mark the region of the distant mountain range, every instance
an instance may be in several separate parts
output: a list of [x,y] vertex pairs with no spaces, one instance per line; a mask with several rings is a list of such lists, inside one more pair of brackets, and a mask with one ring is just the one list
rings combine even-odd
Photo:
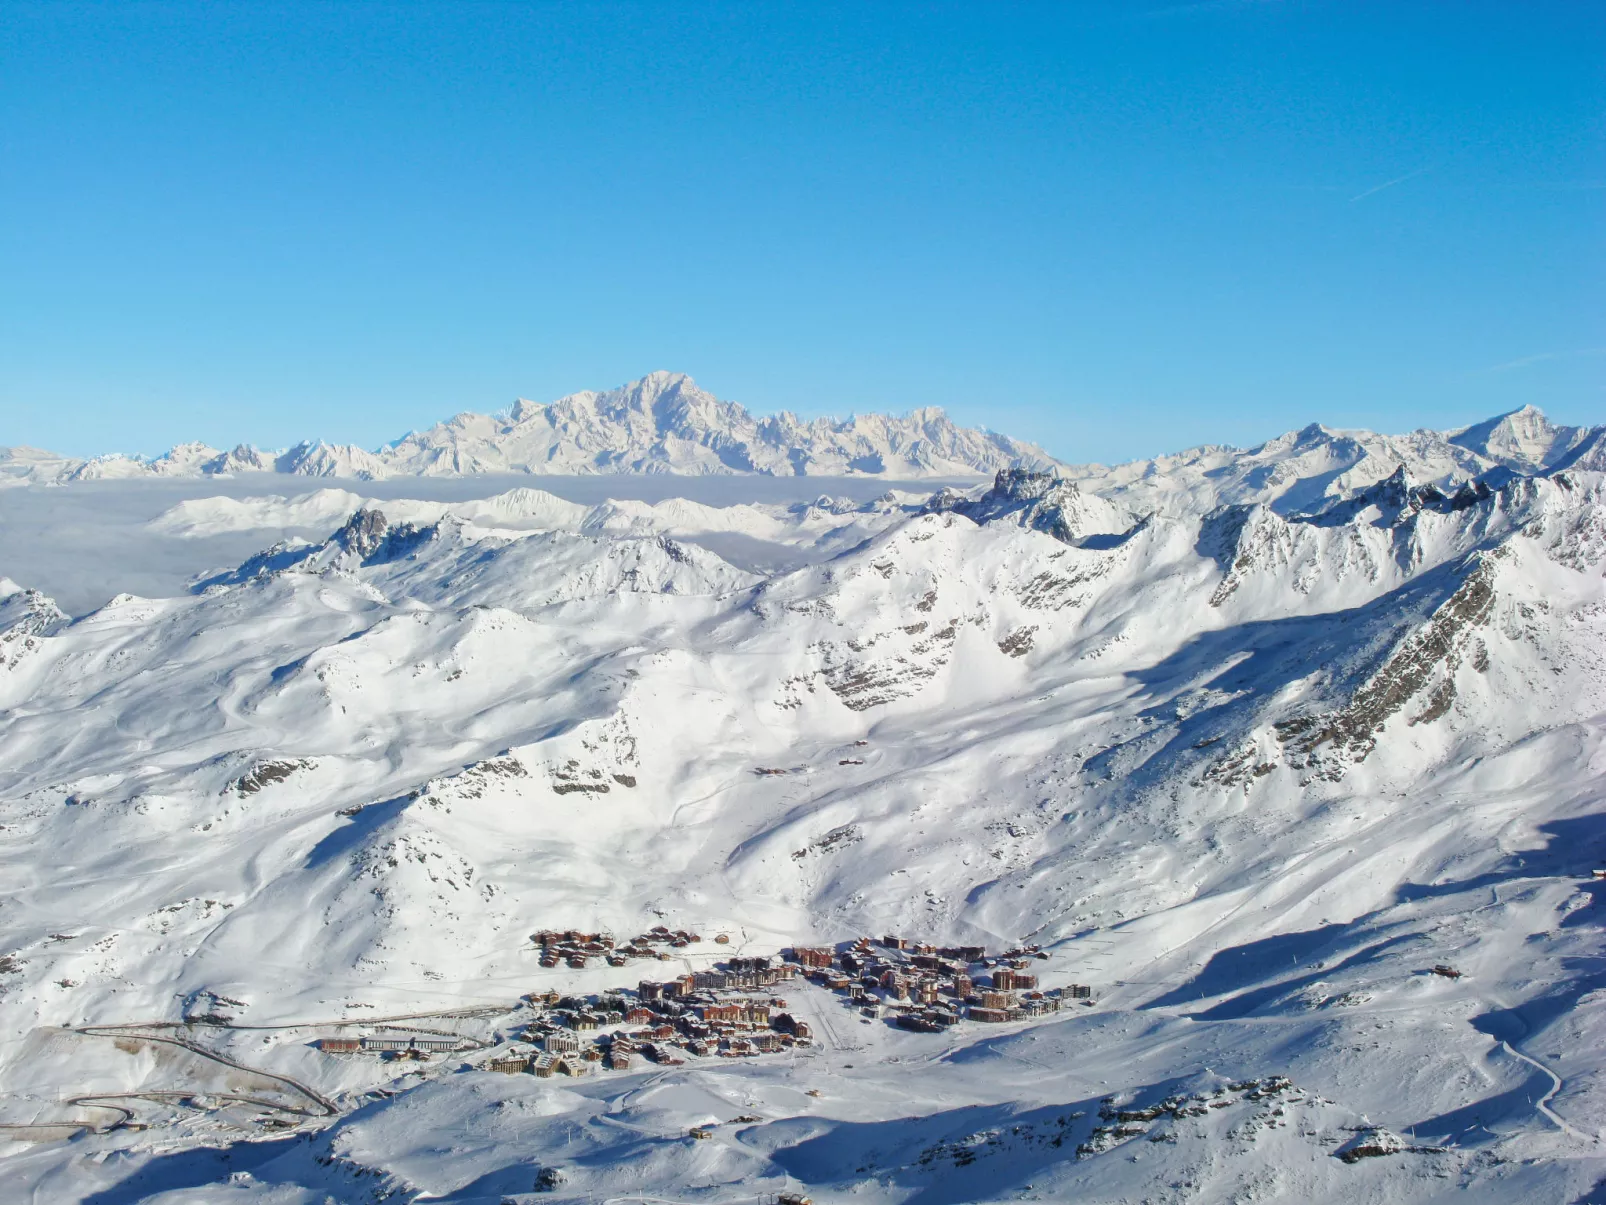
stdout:
[[1094,465],[1066,468],[1062,475],[1089,490],[1143,512],[1204,513],[1220,505],[1264,503],[1287,515],[1325,507],[1330,501],[1354,496],[1403,470],[1407,484],[1454,489],[1470,483],[1496,489],[1513,478],[1570,468],[1606,469],[1606,426],[1555,425],[1537,408],[1529,406],[1462,428],[1443,432],[1419,430],[1403,435],[1385,435],[1362,430],[1336,430],[1314,423],[1246,450],[1225,446],[1207,446],[1112,467]]
[[364,480],[492,474],[569,475],[612,474],[927,477],[959,477],[989,474],[1016,464],[1047,468],[1056,462],[1038,447],[991,432],[958,426],[939,409],[921,408],[901,417],[874,415],[804,421],[788,413],[756,418],[739,404],[718,400],[684,374],[656,372],[609,392],[583,391],[544,405],[521,400],[509,412],[494,416],[465,413],[375,450],[306,441],[280,453],[242,445],[227,452],[198,443],[184,444],[153,460],[119,455],[80,461],[24,448],[0,449],[0,478],[36,482],[153,476],[200,476],[255,472]]
[[874,415],[804,421],[788,413],[756,418],[740,405],[716,399],[684,374],[657,372],[609,392],[584,391],[545,405],[522,401],[502,415],[463,414],[374,451],[317,441],[274,453],[241,444],[228,452],[193,442],[151,459],[119,455],[80,460],[22,447],[0,448],[0,485],[156,477],[190,478],[250,473],[361,480],[501,474],[540,476],[623,474],[808,476],[907,479],[991,476],[1002,469],[1054,470],[1086,491],[1119,501],[1141,513],[1209,510],[1214,505],[1263,502],[1289,513],[1369,488],[1403,468],[1411,483],[1450,486],[1477,479],[1495,488],[1512,475],[1548,471],[1577,462],[1606,465],[1606,427],[1556,425],[1532,406],[1457,430],[1392,436],[1309,425],[1247,450],[1212,445],[1114,467],[1062,464],[1035,445],[953,422],[940,409],[922,408],[901,417]]

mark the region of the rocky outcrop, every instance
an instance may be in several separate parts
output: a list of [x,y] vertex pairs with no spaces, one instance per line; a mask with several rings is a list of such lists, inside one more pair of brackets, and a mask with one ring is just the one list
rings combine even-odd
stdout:
[[10,670],[40,647],[43,640],[65,626],[70,620],[52,600],[36,590],[23,588],[8,579],[0,578],[0,670]]
[[1355,692],[1347,706],[1327,714],[1294,718],[1274,725],[1291,765],[1321,766],[1320,753],[1329,748],[1340,764],[1324,767],[1340,775],[1343,761],[1361,762],[1375,747],[1379,730],[1414,699],[1421,699],[1421,709],[1409,718],[1411,723],[1429,723],[1445,714],[1455,699],[1454,675],[1464,656],[1473,650],[1476,631],[1489,619],[1495,599],[1493,555],[1482,559],[1425,625],[1405,639],[1377,672],[1371,675]]
[[1343,501],[1322,506],[1312,511],[1290,516],[1291,521],[1326,527],[1342,526],[1356,521],[1371,512],[1375,514],[1373,521],[1378,526],[1394,526],[1406,522],[1424,511],[1445,514],[1455,513],[1489,500],[1495,493],[1488,480],[1464,481],[1448,492],[1433,484],[1417,484],[1403,465],[1386,479],[1363,489]]
[[1040,532],[1066,544],[1079,544],[1090,537],[1126,534],[1136,526],[1135,517],[1122,507],[1087,492],[1055,472],[1019,467],[998,470],[991,488],[978,496],[947,489],[935,494],[925,509],[931,513],[957,513],[979,524],[1008,523]]
[[241,798],[245,798],[273,785],[288,780],[299,771],[313,768],[316,763],[311,759],[281,759],[259,761],[247,772],[229,783],[225,788],[226,793],[231,791]]
[[333,541],[364,565],[378,564],[408,556],[439,535],[441,524],[423,525],[408,523],[392,525],[382,511],[370,508],[362,508],[353,513],[345,525],[332,537]]

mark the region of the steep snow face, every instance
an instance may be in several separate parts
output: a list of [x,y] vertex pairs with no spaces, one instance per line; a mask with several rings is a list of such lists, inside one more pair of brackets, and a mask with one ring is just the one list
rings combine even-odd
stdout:
[[1529,405],[1518,410],[1449,434],[1449,442],[1469,450],[1485,459],[1520,472],[1535,472],[1558,464],[1583,442],[1600,430],[1552,425],[1539,408]]
[[[1575,467],[1462,488],[1393,472],[1343,496],[1150,513],[1056,477],[1009,469],[971,494],[786,508],[568,507],[531,490],[470,504],[380,503],[333,493],[174,508],[163,537],[293,517],[331,534],[273,548],[173,599],[121,598],[71,623],[41,597],[1,584],[0,671],[0,1080],[6,1121],[60,1122],[84,1111],[60,1102],[122,1092],[153,1127],[19,1149],[8,1167],[43,1200],[521,1199],[541,1166],[563,1170],[556,1199],[807,1191],[822,1200],[1171,1199],[1336,1199],[1432,1201],[1453,1181],[1472,1199],[1583,1199],[1606,1172],[1602,927],[1591,873],[1606,845],[1606,476]],[[513,1035],[521,992],[623,986],[640,973],[539,968],[527,934],[556,926],[634,933],[656,923],[730,934],[746,954],[890,931],[941,942],[1043,945],[1045,984],[1094,983],[1095,1006],[1040,1026],[918,1035],[864,1023],[810,985],[787,989],[821,1046],[789,1063],[724,1060],[571,1083],[326,1058],[307,1047],[320,1022],[412,1016],[496,1042]],[[86,1024],[181,1022],[201,1001],[233,1021],[167,1032],[315,1089],[339,1116],[302,1124],[313,1137],[270,1143],[245,1105],[186,1115],[178,1095],[285,1091]],[[689,526],[828,547],[829,557],[785,573],[755,575],[666,532]],[[696,1142],[687,1126],[755,1117]]]

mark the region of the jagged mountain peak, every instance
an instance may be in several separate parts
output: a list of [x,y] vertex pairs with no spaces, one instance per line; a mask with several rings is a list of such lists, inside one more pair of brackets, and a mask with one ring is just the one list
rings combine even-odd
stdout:
[[205,476],[257,472],[367,480],[413,476],[462,476],[488,473],[569,475],[631,473],[702,475],[743,474],[970,478],[1013,464],[1046,467],[1057,463],[1039,448],[990,431],[961,427],[937,407],[919,407],[904,415],[857,414],[845,419],[801,419],[788,411],[758,417],[738,403],[717,398],[684,373],[657,370],[610,391],[580,391],[546,404],[521,399],[501,414],[460,413],[428,429],[410,433],[375,450],[308,439],[277,453],[241,444],[226,452],[201,443],[186,443],[152,459],[117,454],[85,460],[53,456],[28,449],[0,449],[0,484],[159,476]]
[[462,416],[448,429],[434,428],[398,445],[398,454],[419,472],[446,461],[456,465],[496,461],[510,471],[737,473],[794,475],[969,476],[1019,462],[1045,466],[1054,462],[1037,448],[995,434],[959,427],[935,407],[918,409],[905,416],[861,415],[842,421],[823,418],[801,420],[789,411],[757,418],[739,404],[718,399],[683,373],[657,372],[608,392],[585,391],[543,405],[521,400],[498,427],[489,430],[472,416]]
[[22,587],[10,579],[0,575],[0,671],[12,669],[25,657],[37,650],[42,639],[61,629],[70,621],[53,600],[35,589]]
[[974,477],[1017,463],[1043,468],[1056,463],[1039,448],[996,433],[961,427],[936,407],[919,408],[903,416],[857,415],[843,421],[824,418],[801,420],[789,412],[756,417],[740,404],[716,398],[684,373],[656,371],[610,391],[580,391],[546,404],[522,399],[500,416],[464,412],[427,430],[414,432],[373,452],[311,440],[273,457],[244,447],[226,455],[205,448],[178,461],[174,453],[150,465],[124,457],[114,467],[86,468],[80,475],[137,475],[144,471],[211,473],[251,470],[360,479],[500,473],[561,475],[631,473],[884,476],[889,478]]
[[[567,395],[553,402],[542,403],[521,397],[508,412],[508,422],[515,425],[537,420],[550,410],[569,417],[585,411],[619,420],[635,415],[649,416],[661,405],[684,411],[719,405],[718,399],[700,388],[688,374],[655,369],[641,378],[608,391],[586,390]],[[471,413],[458,418],[473,419]]]
[[[1450,489],[1441,489],[1437,484],[1418,482],[1405,465],[1400,465],[1390,476],[1356,491],[1347,498],[1334,502],[1324,500],[1321,504],[1289,516],[1292,520],[1330,526],[1350,522],[1369,511],[1375,511],[1379,526],[1399,523],[1424,510],[1444,512],[1461,510],[1493,497],[1496,486],[1486,479],[1464,480]],[[1516,477],[1508,472],[1498,484]]]

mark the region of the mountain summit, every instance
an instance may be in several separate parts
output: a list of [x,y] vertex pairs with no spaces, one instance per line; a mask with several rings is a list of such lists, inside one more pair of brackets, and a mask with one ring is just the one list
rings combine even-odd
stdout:
[[760,474],[773,476],[862,475],[912,478],[990,473],[1019,462],[1046,467],[1054,462],[1039,448],[987,431],[959,427],[938,408],[918,409],[902,417],[874,415],[804,421],[787,412],[757,418],[738,404],[717,399],[684,374],[657,372],[609,392],[584,391],[546,405],[520,400],[506,416],[463,415],[402,440],[381,454],[391,472],[422,475],[508,472],[581,474],[598,473]]

